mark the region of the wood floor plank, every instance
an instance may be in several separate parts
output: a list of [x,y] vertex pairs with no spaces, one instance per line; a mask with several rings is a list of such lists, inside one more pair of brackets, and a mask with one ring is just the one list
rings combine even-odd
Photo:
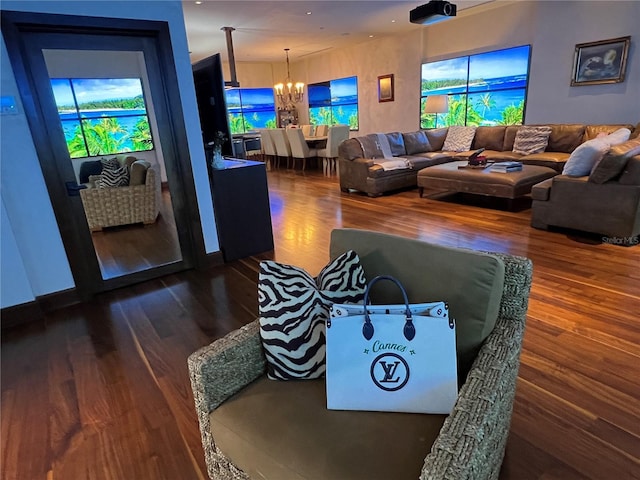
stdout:
[[[530,208],[508,211],[503,204],[466,196],[442,195],[421,199],[415,188],[376,198],[340,192],[336,176],[327,177],[310,169],[303,172],[281,168],[268,171],[275,250],[200,271],[186,271],[99,295],[93,301],[50,313],[44,321],[3,332],[2,343],[0,478],[11,480],[137,479],[199,480],[207,477],[186,362],[188,354],[256,318],[259,262],[268,259],[296,265],[316,275],[328,260],[331,229],[339,227],[369,229],[450,246],[527,256],[533,260],[534,273],[512,426],[500,480],[640,479],[640,350],[640,248],[601,244],[595,236],[563,231],[548,232],[530,228]],[[143,244],[151,239],[123,232],[128,253],[121,267],[132,268],[152,260]],[[172,253],[173,237],[154,244],[156,259]],[[120,247],[117,242],[103,245],[107,256]],[[138,234],[146,233],[147,227],[138,227]]]

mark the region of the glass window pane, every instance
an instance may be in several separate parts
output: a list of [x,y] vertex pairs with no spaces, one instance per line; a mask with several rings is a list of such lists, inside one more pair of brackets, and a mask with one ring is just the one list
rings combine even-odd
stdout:
[[69,79],[51,79],[52,88],[58,112],[62,121],[63,120],[78,118],[78,115],[72,89],[71,84]]
[[523,87],[522,89],[515,89],[501,90],[485,93],[469,94],[469,104],[482,120],[478,124],[482,125],[511,124],[521,124],[523,119],[525,97],[526,91]]
[[470,56],[469,65],[469,92],[479,91],[496,90],[510,88],[526,88],[529,60],[529,45],[525,46],[501,50]]
[[72,158],[88,157],[88,154],[81,128],[79,120],[62,120],[62,126],[69,153]]
[[447,60],[422,64],[422,77],[421,94],[423,96],[438,94],[446,94],[465,93],[467,85],[468,57],[461,57]]
[[323,83],[312,84],[308,85],[307,89],[308,93],[309,107],[314,107],[331,106],[331,90],[329,82],[321,82]]
[[313,125],[332,124],[332,120],[331,107],[314,107],[309,109],[309,114],[310,124]]
[[357,104],[358,99],[357,84],[357,77],[349,77],[330,81],[331,105]]
[[436,126],[439,127],[455,125],[465,126],[467,105],[467,95],[449,95],[449,102],[448,113],[444,114],[437,114],[437,122]]

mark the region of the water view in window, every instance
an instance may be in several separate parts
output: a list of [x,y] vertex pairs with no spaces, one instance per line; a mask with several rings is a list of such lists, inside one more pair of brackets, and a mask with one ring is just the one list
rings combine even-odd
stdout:
[[227,109],[231,134],[245,133],[261,128],[276,128],[276,118],[274,94],[272,88],[262,88],[246,89],[234,88],[225,91]]
[[154,149],[140,78],[132,79],[51,79],[51,83],[70,156],[74,158],[150,150]]
[[358,130],[358,104],[357,77],[348,77],[315,84],[308,85],[310,124],[315,125],[328,124],[326,125],[342,124],[349,125],[351,130]]
[[421,107],[429,95],[449,95],[449,112],[441,114],[421,114],[421,128],[428,128],[436,126],[457,125],[498,125],[519,124],[523,122],[528,76],[530,46],[518,47],[423,64],[422,68]]

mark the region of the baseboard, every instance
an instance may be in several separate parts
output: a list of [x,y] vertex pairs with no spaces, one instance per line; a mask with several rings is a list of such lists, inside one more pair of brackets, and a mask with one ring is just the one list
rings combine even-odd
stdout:
[[196,268],[199,270],[201,270],[216,266],[224,265],[224,260],[222,252],[218,251],[201,256],[198,266]]
[[45,314],[64,307],[80,303],[80,298],[75,288],[36,297],[36,300],[15,306],[4,308],[0,310],[0,326],[2,330],[40,320],[44,318]]

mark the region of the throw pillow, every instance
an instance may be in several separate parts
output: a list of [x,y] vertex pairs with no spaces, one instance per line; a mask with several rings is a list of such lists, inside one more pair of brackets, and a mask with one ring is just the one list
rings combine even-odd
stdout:
[[459,152],[470,150],[475,134],[476,127],[466,126],[450,126],[448,130],[442,150],[444,151]]
[[426,134],[424,131],[417,131],[415,132],[403,133],[403,137],[407,156],[408,155],[412,155],[420,153],[432,151],[433,150]]
[[621,128],[603,138],[609,143],[610,147],[611,146],[620,144],[625,142],[630,139],[631,131],[626,128]]
[[548,144],[550,133],[551,135],[551,127],[545,126],[531,127],[533,126],[523,126],[517,131],[512,151],[515,153],[526,155],[544,152]]
[[262,261],[260,266],[258,290],[260,334],[267,361],[267,374],[270,379],[309,379],[322,377],[325,372],[325,334],[326,322],[330,314],[330,308],[333,303],[358,303],[363,301],[366,284],[365,275],[358,256],[354,251],[347,251],[325,266],[315,279],[302,269],[272,261]]
[[610,147],[604,138],[597,138],[587,141],[580,145],[572,152],[563,169],[562,174],[573,177],[582,177],[590,174],[595,164],[601,160],[609,150]]
[[109,188],[125,186],[129,185],[129,173],[127,167],[120,164],[116,158],[112,158],[110,159],[102,159],[102,172],[99,180],[97,183],[98,188]]
[[625,142],[612,146],[607,155],[599,162],[594,166],[589,178],[589,182],[601,184],[613,179],[622,173],[630,158],[640,154],[640,138],[636,138]]

